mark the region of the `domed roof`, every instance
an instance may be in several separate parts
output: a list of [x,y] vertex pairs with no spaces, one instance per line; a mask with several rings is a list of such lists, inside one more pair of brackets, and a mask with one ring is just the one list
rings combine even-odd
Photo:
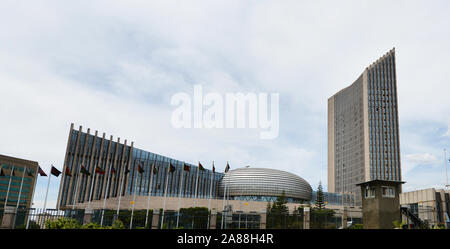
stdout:
[[225,185],[226,182],[227,193],[231,196],[268,196],[275,197],[280,196],[284,190],[286,197],[296,198],[306,200],[311,200],[312,196],[312,189],[309,183],[302,178],[294,174],[280,170],[265,168],[256,168],[246,167],[228,171],[222,179],[219,186],[219,194],[223,196]]

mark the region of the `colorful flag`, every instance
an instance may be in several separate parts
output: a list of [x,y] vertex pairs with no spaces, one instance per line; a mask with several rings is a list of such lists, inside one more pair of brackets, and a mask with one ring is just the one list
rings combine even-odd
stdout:
[[227,173],[230,169],[230,167],[227,161],[227,165],[225,169],[225,173]]
[[153,170],[153,174],[157,174],[158,172],[158,171],[157,167],[154,167]]
[[88,176],[90,176],[90,172],[88,170],[87,171],[83,165],[82,164],[80,171],[82,173]]
[[69,169],[70,168],[66,167],[65,175],[72,176],[72,174]]
[[205,170],[201,163],[199,161],[199,168],[202,172],[203,171]]
[[10,173],[11,176],[15,176],[15,172],[14,167]]
[[190,173],[190,166],[184,163],[184,169],[185,171],[189,171]]
[[[60,171],[53,166],[52,166],[51,170],[51,174],[57,177],[60,177],[58,176],[62,173]],[[66,175],[72,176],[71,175],[71,174],[68,168],[66,166]]]
[[26,168],[26,170],[27,176],[32,177],[34,176],[33,173],[32,169]]
[[38,172],[40,176],[42,176],[46,177],[48,175],[41,169],[40,165],[38,168]]
[[144,171],[143,167],[141,167],[140,163],[138,166],[138,171],[140,174],[144,173]]
[[116,173],[116,171],[114,167],[111,169],[111,173],[114,174]]
[[170,167],[169,172],[172,173],[176,170],[175,166],[172,165],[172,163],[170,163]]
[[97,166],[95,170],[96,173],[102,175],[106,174],[105,173],[105,171],[98,166]]
[[212,172],[215,173],[215,167],[213,163]]

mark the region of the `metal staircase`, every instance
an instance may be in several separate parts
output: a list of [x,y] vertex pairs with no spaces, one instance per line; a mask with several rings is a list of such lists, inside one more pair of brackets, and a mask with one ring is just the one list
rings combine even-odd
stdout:
[[426,229],[428,228],[427,224],[423,221],[414,213],[413,213],[409,207],[401,207],[400,209],[402,214],[406,216],[408,220],[412,222],[413,226],[413,228],[420,229]]

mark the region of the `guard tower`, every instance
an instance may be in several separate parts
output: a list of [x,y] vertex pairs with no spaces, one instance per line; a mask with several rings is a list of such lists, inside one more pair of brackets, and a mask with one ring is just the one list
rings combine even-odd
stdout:
[[401,215],[399,198],[399,194],[401,191],[401,186],[404,182],[397,181],[375,180],[356,184],[361,187],[363,218],[363,225],[364,229],[390,229],[394,228],[393,221],[401,221]]

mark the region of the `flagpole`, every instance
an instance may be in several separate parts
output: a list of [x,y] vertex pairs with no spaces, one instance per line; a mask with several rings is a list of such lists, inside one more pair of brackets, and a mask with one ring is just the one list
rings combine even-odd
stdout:
[[181,175],[182,174],[180,182],[180,187],[178,193],[178,212],[176,224],[176,228],[178,228],[179,224],[180,208],[181,191],[181,189],[183,185],[184,171],[185,171],[184,168],[184,162],[183,165],[183,170],[180,171]]
[[12,178],[14,171],[14,166],[12,166],[12,169],[10,173],[10,177],[8,187],[7,193],[4,205],[4,210],[5,210],[7,205],[9,194],[11,183]]
[[447,159],[448,161],[446,154],[446,150],[444,147],[444,159],[446,171],[446,183],[445,188],[448,188],[450,185],[448,183],[448,175],[447,164],[448,166]]
[[166,184],[164,196],[164,201],[162,213],[162,219],[160,229],[164,228],[163,227],[164,219],[165,208],[166,204],[167,192],[168,182],[168,178],[170,170],[170,160],[169,163],[166,179]]
[[135,181],[135,185],[133,191],[133,199],[132,210],[130,222],[130,229],[132,229],[133,218],[135,205],[136,192],[137,184],[137,180],[139,172],[138,171],[136,167],[136,164],[135,166],[135,170],[136,174]]
[[[211,175],[210,188],[209,195],[208,210],[209,211],[210,211],[212,192],[212,186],[214,174],[214,172],[212,172]],[[208,230],[209,228],[209,226],[210,218],[208,218],[207,227]],[[213,169],[214,167],[214,160],[213,162]]]
[[117,214],[117,218],[119,217],[119,213],[121,201],[123,186],[124,180],[126,173],[125,173],[127,169],[127,165],[125,162],[125,166],[123,170],[123,174],[122,176],[120,188],[119,195],[117,211],[116,216]]
[[[221,227],[223,230],[224,220],[225,203],[225,199],[227,195],[227,185],[228,179],[227,179],[224,184],[225,184],[224,195],[223,203],[222,218],[222,222]],[[225,180],[226,174],[229,170],[230,169],[229,164],[229,163],[227,160],[227,165],[224,171],[224,174],[225,172],[223,179],[222,177],[222,181]],[[227,199],[227,203],[228,205],[228,201]]]
[[109,193],[109,186],[111,177],[112,161],[110,163],[109,174],[108,172],[107,183],[105,193],[104,200],[103,204],[102,213],[101,219],[100,226],[103,226],[104,212],[106,206],[106,202],[107,196]]
[[12,228],[14,229],[16,221],[17,215],[17,214],[19,207],[21,196],[21,192],[23,188],[23,183],[26,171],[27,171],[27,167],[24,167],[24,169],[23,173],[20,187],[19,192],[18,198],[16,206],[16,213],[14,217],[13,224]]
[[[48,193],[50,184],[50,179],[52,174],[50,172],[47,186],[45,199],[44,203],[44,207],[43,211],[45,214],[47,202]],[[53,165],[52,166],[53,168]]]
[[80,164],[78,168],[77,181],[75,191],[73,198],[73,203],[72,210],[76,209],[75,208],[75,202],[77,198],[79,183],[81,178],[80,171],[81,173],[81,168],[82,164]]
[[[224,181],[224,186],[225,184],[224,190],[223,205],[222,214],[221,225],[221,229],[223,229],[224,219],[225,204],[225,200],[227,187],[227,183],[228,182]],[[225,180],[226,172],[223,178],[223,180]]]
[[148,190],[148,196],[147,207],[145,223],[145,227],[147,226],[148,220],[149,211],[150,203],[150,199],[152,186],[154,170],[154,163],[153,161],[152,166],[150,173],[150,182]]
[[198,181],[200,168],[199,167],[197,168],[196,181],[195,191],[194,198],[194,207],[196,207],[196,203],[198,188]]
[[89,195],[88,206],[89,211],[91,207],[91,205],[92,194],[94,183],[96,178],[97,172],[96,173],[96,168],[94,168],[94,175],[92,176],[90,190]]
[[[198,189],[198,182],[200,167],[197,168],[196,179],[195,191],[194,196],[194,208],[196,208],[197,195]],[[192,228],[194,228],[194,217],[193,215],[192,224]],[[200,161],[199,164],[200,166]],[[194,213],[195,215],[195,210]]]
[[[40,173],[36,172],[36,176],[34,180],[34,183],[32,195],[30,200],[31,204],[30,202],[30,206],[32,209],[34,196],[35,191],[38,178],[39,174]],[[29,225],[31,217],[29,211],[27,218],[27,222],[26,229],[29,229]],[[40,167],[38,164],[38,172]]]
[[[47,186],[45,198],[43,211],[42,214],[43,219],[40,220],[42,221],[45,221],[45,216],[47,201],[48,193],[50,184],[51,172],[50,172]],[[41,224],[38,225],[42,226],[42,223],[41,221]],[[53,168],[53,165],[52,166]]]
[[[226,191],[227,195],[226,202],[226,206],[229,207],[229,191],[230,193],[228,184],[229,178],[229,176],[226,181],[227,183],[228,188],[227,189],[227,193]],[[226,221],[224,225],[225,229],[227,228],[227,223]],[[228,216],[228,211],[227,214]]]

